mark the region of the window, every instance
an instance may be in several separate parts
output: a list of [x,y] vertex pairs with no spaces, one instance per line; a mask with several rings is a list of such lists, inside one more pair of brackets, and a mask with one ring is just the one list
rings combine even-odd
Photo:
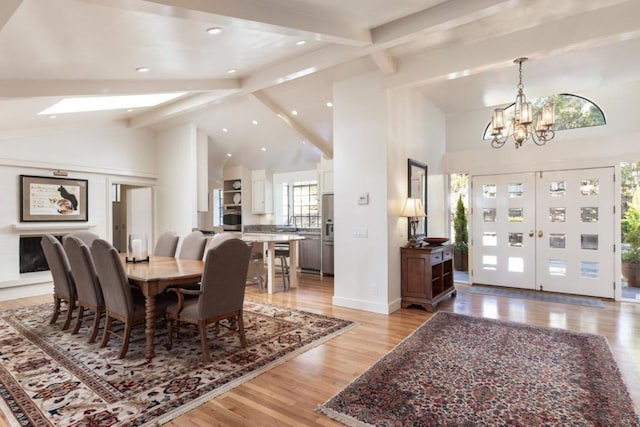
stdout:
[[[556,116],[553,130],[556,131],[595,126],[606,125],[606,120],[603,111],[593,102],[585,98],[576,95],[568,94],[557,94],[532,100],[534,115],[545,103],[554,103]],[[509,123],[513,114],[514,104],[505,108],[505,120]],[[485,129],[484,135],[483,139],[488,140],[492,139],[490,126],[490,122]]]
[[320,219],[318,189],[318,185],[317,181],[302,181],[291,184],[282,184],[282,209],[283,223],[300,228],[316,228],[320,227]]
[[222,226],[223,210],[223,193],[222,189],[213,189],[213,226]]

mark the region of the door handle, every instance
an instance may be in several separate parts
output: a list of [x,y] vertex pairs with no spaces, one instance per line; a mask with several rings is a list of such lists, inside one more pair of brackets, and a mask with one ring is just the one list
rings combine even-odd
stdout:
[[543,237],[543,231],[541,230],[538,231],[538,235],[539,239],[541,237]]
[[531,230],[529,232],[529,237],[533,237],[534,236],[534,232],[535,231]]

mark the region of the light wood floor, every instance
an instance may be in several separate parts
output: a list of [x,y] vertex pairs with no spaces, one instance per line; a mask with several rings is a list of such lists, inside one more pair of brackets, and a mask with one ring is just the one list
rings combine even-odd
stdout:
[[[167,425],[175,427],[222,426],[335,426],[341,425],[316,412],[315,408],[340,390],[429,318],[431,314],[417,308],[403,309],[388,316],[332,306],[333,279],[305,274],[300,276],[300,287],[289,292],[270,295],[258,293],[255,286],[248,287],[247,297],[275,304],[353,320],[358,326],[320,346],[316,347],[240,386],[175,419]],[[628,387],[637,411],[640,412],[640,304],[605,301],[605,309],[469,294],[467,285],[457,285],[459,295],[443,302],[437,309],[478,316],[522,322],[535,325],[558,327],[576,331],[600,334],[606,336]],[[0,302],[0,310],[47,301],[52,297],[40,297]]]

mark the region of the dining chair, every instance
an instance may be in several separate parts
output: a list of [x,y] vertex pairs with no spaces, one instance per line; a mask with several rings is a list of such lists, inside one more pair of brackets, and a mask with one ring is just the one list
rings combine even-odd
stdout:
[[77,292],[77,304],[79,310],[75,326],[73,330],[72,334],[77,334],[81,326],[84,319],[84,312],[86,308],[94,313],[94,320],[88,343],[94,343],[97,336],[101,319],[105,309],[104,299],[89,246],[79,236],[69,235],[63,239],[63,246],[68,258]]
[[79,238],[88,248],[90,248],[94,240],[98,239],[99,237],[98,235],[92,232],[88,231],[78,231],[73,233],[65,235],[62,240],[63,242],[63,247],[64,245],[65,239],[72,236],[75,237]]
[[201,260],[203,256],[207,239],[201,231],[193,231],[184,238],[177,258],[186,259]]
[[[173,341],[173,328],[175,324],[177,335],[179,322],[183,322],[197,325],[200,337],[202,354],[206,363],[211,361],[208,345],[207,334],[207,325],[214,323],[218,324],[222,320],[229,319],[229,327],[236,327],[239,334],[241,344],[243,348],[247,346],[243,320],[243,306],[247,273],[250,253],[250,248],[246,243],[239,239],[234,238],[223,242],[208,252],[205,262],[202,278],[202,285],[200,290],[196,291],[179,288],[172,289],[178,296],[178,302],[170,305],[167,309],[168,348],[171,348]],[[186,299],[184,295],[197,295],[197,298]]]
[[[100,347],[106,347],[111,334],[123,339],[122,347],[118,357],[121,359],[125,357],[129,346],[131,331],[134,325],[142,323],[145,319],[145,301],[142,294],[132,293],[126,272],[117,250],[108,242],[98,238],[92,244],[91,251],[104,298],[106,310],[106,319],[103,336]],[[168,304],[176,298],[168,298],[158,295],[156,299],[156,307],[155,318],[164,313]],[[124,323],[124,330],[122,336],[112,329],[112,324],[115,319]]]
[[221,243],[227,240],[235,238],[234,234],[226,232],[221,233],[217,233],[212,237],[207,239],[203,256],[201,260],[205,261],[208,251],[213,248],[217,246]]
[[54,288],[54,310],[49,323],[52,324],[56,322],[59,315],[62,314],[62,303],[65,302],[67,306],[65,321],[61,330],[66,330],[69,326],[76,306],[77,296],[76,288],[67,256],[60,241],[52,235],[47,234],[42,237],[41,244],[46,260],[52,275]]
[[179,239],[179,237],[175,232],[167,231],[160,235],[156,242],[154,249],[153,254],[159,256],[175,257],[177,247]]

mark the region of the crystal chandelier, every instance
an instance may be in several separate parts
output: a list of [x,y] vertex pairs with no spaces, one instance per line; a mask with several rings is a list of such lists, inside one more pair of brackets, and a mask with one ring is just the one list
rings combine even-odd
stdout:
[[524,86],[522,82],[522,63],[529,58],[524,57],[515,59],[513,62],[519,65],[519,81],[513,116],[505,127],[505,112],[504,108],[498,108],[494,110],[491,121],[491,134],[493,138],[491,144],[493,148],[500,148],[505,144],[509,137],[513,138],[516,148],[521,147],[523,143],[531,137],[532,141],[537,145],[542,146],[554,138],[555,133],[552,129],[555,119],[555,108],[553,104],[549,103],[545,104],[542,109],[537,115],[535,125],[533,119],[533,108],[531,103],[527,101],[526,97],[523,90]]

